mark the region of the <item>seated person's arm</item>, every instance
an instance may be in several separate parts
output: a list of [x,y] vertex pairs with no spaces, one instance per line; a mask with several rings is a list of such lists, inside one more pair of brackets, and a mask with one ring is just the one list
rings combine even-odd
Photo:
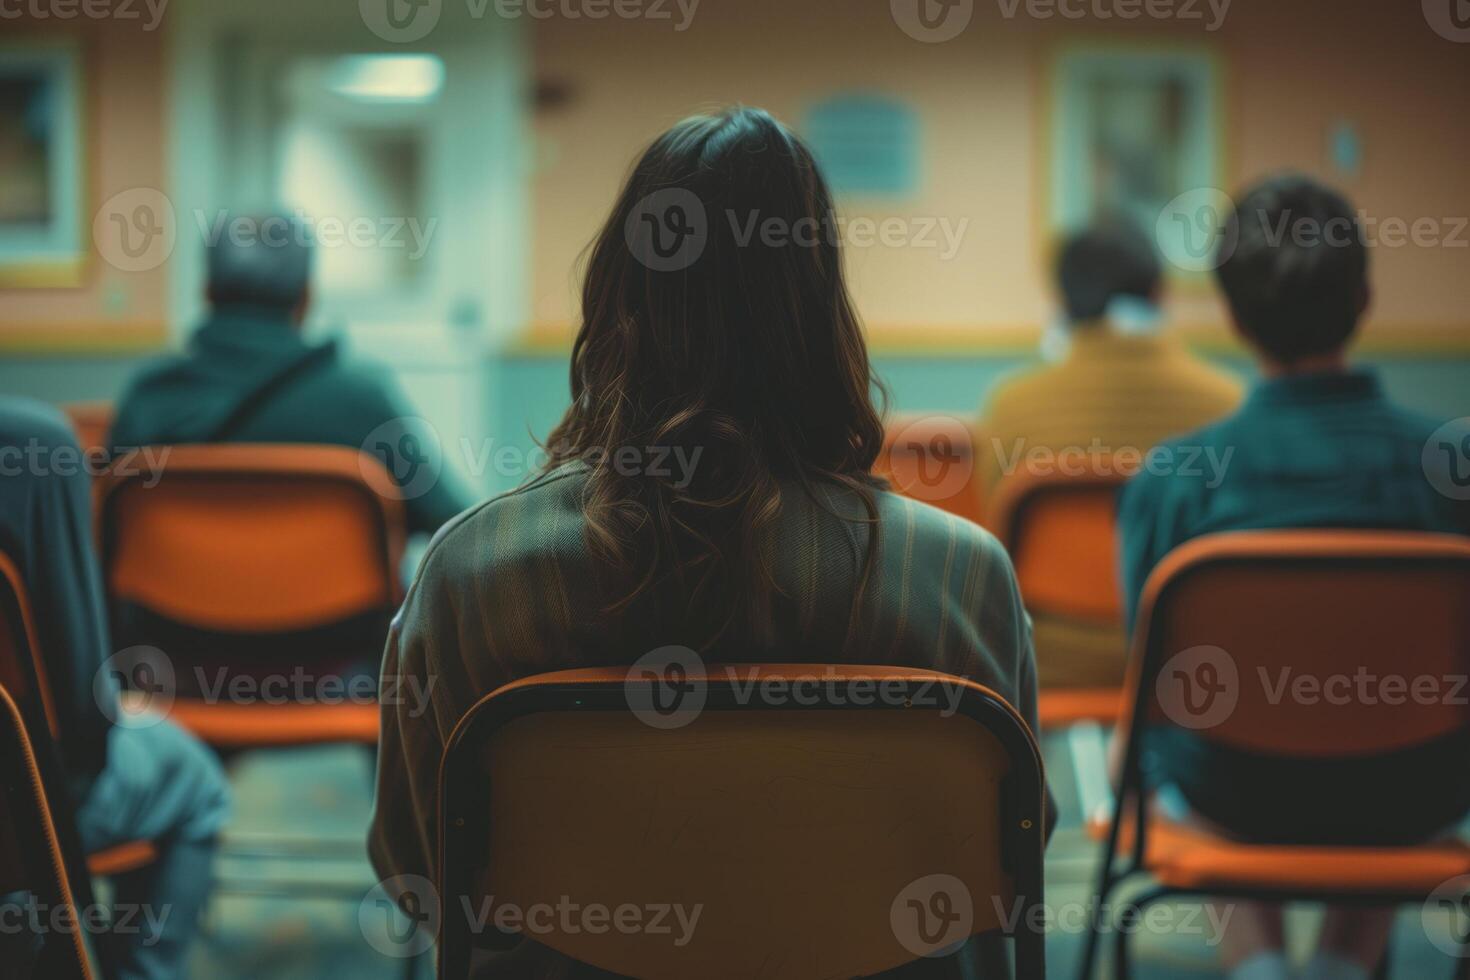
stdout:
[[[973,631],[973,642],[964,646],[977,652],[965,662],[942,664],[940,669],[996,687],[998,692],[1011,698],[1013,706],[1038,738],[1038,685],[1031,619],[1024,606],[1014,568],[1006,552],[993,537],[986,535],[972,559],[978,562],[979,588],[972,594],[967,585],[963,594],[969,599],[963,612],[966,632]],[[1048,786],[1046,790],[1046,834],[1048,839],[1057,821],[1056,804]],[[1011,692],[1005,691],[1005,679],[1010,679]]]
[[[62,718],[66,764],[73,774],[95,774],[105,765],[110,717],[102,711],[100,698],[117,696],[117,681],[108,674],[98,678],[111,647],[101,572],[93,549],[90,477],[80,468],[63,474],[58,467],[36,480],[27,531],[30,539],[25,550],[31,567],[23,569],[35,613],[52,694]],[[69,435],[70,448],[81,453]]]
[[431,688],[426,639],[419,630],[419,618],[427,614],[415,599],[423,593],[415,589],[390,629],[380,676],[381,719],[374,810],[369,835],[369,854],[382,881],[400,875],[415,875],[434,880],[437,856],[436,820],[439,764],[446,736],[437,719],[435,708],[428,701],[437,685]]
[[381,719],[374,812],[369,834],[369,855],[382,880],[399,875],[418,875],[434,881],[438,854],[437,825],[438,776],[444,746],[456,723],[481,695],[495,689],[508,679],[503,668],[485,648],[482,623],[473,610],[459,608],[462,601],[473,601],[473,590],[456,589],[461,571],[453,567],[453,549],[442,547],[442,533],[431,544],[405,602],[390,628],[380,676]]

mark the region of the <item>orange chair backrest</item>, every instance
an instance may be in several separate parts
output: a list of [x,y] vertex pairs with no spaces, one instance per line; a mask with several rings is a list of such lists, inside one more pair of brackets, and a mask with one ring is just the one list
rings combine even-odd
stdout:
[[874,474],[888,479],[895,492],[930,504],[978,524],[982,519],[981,483],[976,463],[976,421],[958,416],[930,415],[922,417],[902,417],[891,421],[885,433],[885,444],[874,466]]
[[[690,670],[681,681],[689,701],[660,704],[668,676],[631,677],[627,668],[575,670],[525,679],[488,696],[462,720],[446,746],[441,776],[442,976],[461,978],[470,934],[462,919],[463,897],[476,909],[488,899],[522,911],[574,902],[581,908],[667,908],[672,933],[613,928],[600,932],[527,918],[520,932],[578,961],[640,979],[864,977],[917,959],[934,948],[1000,929],[1015,907],[1041,901],[1042,779],[1036,743],[1018,715],[995,694],[968,681],[919,670],[821,665],[749,665]],[[1041,934],[1019,928],[1015,938],[1024,976],[1041,976]],[[795,698],[754,693],[796,691],[800,679],[811,679],[812,689]]]
[[111,402],[97,401],[95,402],[76,402],[63,405],[62,410],[67,416],[76,434],[79,445],[85,451],[108,448],[108,437],[114,418],[114,407]]
[[191,627],[237,633],[302,631],[396,604],[400,594],[398,572],[405,536],[401,496],[388,473],[374,457],[339,446],[240,445],[162,447],[153,451],[162,463],[158,473],[120,465],[101,490],[100,521],[105,571],[114,599],[139,605]]
[[1173,551],[1150,576],[1141,602],[1129,683],[1135,705],[1144,704],[1152,719],[1194,729],[1205,738],[1246,751],[1296,757],[1345,757],[1392,752],[1465,729],[1470,719],[1470,539],[1428,533],[1301,530],[1226,533],[1197,539]]
[[991,502],[989,524],[1010,553],[1027,606],[1032,612],[1113,625],[1122,621],[1121,596],[1117,570],[1116,529],[1116,496],[1125,477],[1107,465],[1098,465],[1079,475],[1054,470],[1047,472],[1019,471],[1001,478]]

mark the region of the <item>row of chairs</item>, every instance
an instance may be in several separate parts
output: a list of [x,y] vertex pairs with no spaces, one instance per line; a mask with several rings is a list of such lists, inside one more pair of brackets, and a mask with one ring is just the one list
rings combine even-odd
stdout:
[[[581,671],[529,679],[488,697],[459,725],[443,763],[442,877],[433,884],[452,910],[457,896],[516,896],[526,906],[554,893],[594,896],[612,908],[641,896],[709,895],[706,926],[688,947],[589,933],[537,936],[568,955],[636,976],[751,975],[739,935],[769,935],[759,950],[801,949],[775,976],[856,975],[912,958],[888,904],[874,929],[875,898],[926,869],[953,869],[972,901],[969,932],[1008,931],[996,914],[1041,903],[1040,862],[1040,763],[1033,736],[996,697],[963,682],[972,726],[943,726],[925,712],[892,712],[877,724],[863,713],[760,709],[721,692],[729,676],[709,676],[710,704],[746,714],[735,728],[729,711],[710,711],[678,734],[653,731],[627,717],[624,674]],[[1152,888],[1133,907],[1174,892],[1399,901],[1419,899],[1470,869],[1470,856],[1458,844],[1373,851],[1254,847],[1210,839],[1170,824],[1155,811],[1137,747],[1144,725],[1182,723],[1159,703],[1160,669],[1169,655],[1204,645],[1229,649],[1240,677],[1285,661],[1308,671],[1350,672],[1360,664],[1406,673],[1463,674],[1470,659],[1470,544],[1445,536],[1330,532],[1272,532],[1197,540],[1171,557],[1148,584],[1119,732],[1127,747],[1118,807],[1097,829],[1107,842],[1098,895],[1144,880]],[[373,543],[355,557],[382,563],[385,592],[358,587],[358,599],[396,601],[395,535],[364,531],[392,520],[394,509],[376,462],[344,450],[216,447],[175,450],[163,480],[149,491],[127,481],[99,490],[105,561],[114,593],[223,626],[301,623],[279,612],[333,573],[325,567],[350,533]],[[1234,711],[1205,734],[1259,752],[1337,758],[1369,755],[1470,723],[1454,704],[1408,718],[1383,706],[1357,711],[1265,702],[1258,687],[1239,684]],[[293,535],[250,535],[263,522],[304,519],[335,530],[295,556],[311,573],[282,583],[277,562],[260,554],[273,542],[289,549]],[[446,915],[440,927],[442,975],[457,977],[475,941],[458,917]],[[852,746],[871,740],[881,730],[887,778],[851,785]],[[205,737],[235,745],[262,744],[201,716],[226,706],[179,706],[174,715]],[[1019,976],[1042,976],[1045,946],[1021,915],[1014,935]],[[915,834],[882,840],[837,814],[896,813]],[[224,527],[250,555],[217,554],[188,574],[190,556]],[[17,704],[45,705],[13,670],[0,678]],[[710,828],[694,837],[641,838],[655,815],[660,826]],[[808,787],[774,806],[750,786]],[[566,745],[627,745],[627,757],[570,752]],[[828,670],[766,664],[763,678]],[[237,589],[253,612],[228,614],[224,596]],[[23,623],[25,603],[16,581],[7,619]],[[335,456],[321,487],[301,473]],[[1127,971],[1126,931],[1114,931],[1117,966]],[[798,931],[815,907],[828,912],[816,933]],[[894,680],[918,687],[933,676],[901,670]],[[773,895],[793,897],[780,916],[750,911],[771,909]],[[844,668],[850,682],[873,678],[876,668]],[[45,720],[29,726],[32,741],[51,741]],[[946,761],[922,779],[914,771],[939,757]],[[957,808],[953,792],[960,786],[975,792]],[[332,726],[307,726],[313,737],[331,737]],[[1090,941],[1086,968],[1089,976],[1099,948]],[[709,766],[710,746],[719,746],[721,765]],[[731,813],[728,799],[753,801]]]

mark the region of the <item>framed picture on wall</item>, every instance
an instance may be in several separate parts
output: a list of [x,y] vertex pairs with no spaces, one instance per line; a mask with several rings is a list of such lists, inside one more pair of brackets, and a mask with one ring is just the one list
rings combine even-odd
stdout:
[[1223,101],[1220,59],[1212,50],[1195,47],[1138,47],[1101,42],[1066,46],[1055,53],[1049,83],[1048,238],[1073,232],[1099,221],[1127,221],[1157,240],[1160,251],[1174,269],[1190,269],[1200,245],[1189,237],[1194,230],[1170,218],[1179,201],[1218,199],[1225,182]]
[[89,221],[87,217],[83,64],[81,49],[76,42],[27,40],[23,42],[0,42],[0,288],[54,288],[80,285],[84,269]]

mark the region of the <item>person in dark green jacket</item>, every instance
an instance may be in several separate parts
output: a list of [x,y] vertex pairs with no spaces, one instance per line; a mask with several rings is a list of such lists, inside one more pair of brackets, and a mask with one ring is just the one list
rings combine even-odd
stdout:
[[[1226,224],[1219,277],[1238,332],[1257,354],[1263,377],[1235,415],[1161,445],[1159,460],[1215,459],[1225,462],[1216,473],[1146,468],[1124,488],[1120,500],[1121,563],[1130,629],[1149,573],[1170,551],[1192,538],[1217,532],[1286,528],[1396,529],[1470,534],[1470,493],[1456,490],[1470,462],[1470,442],[1435,437],[1444,422],[1417,415],[1390,402],[1374,373],[1348,365],[1345,351],[1369,302],[1367,248],[1351,204],[1308,178],[1286,175],[1251,189]],[[1182,797],[1192,815],[1243,839],[1287,843],[1393,844],[1426,841],[1470,811],[1470,779],[1466,779],[1467,740],[1460,736],[1360,763],[1270,759],[1222,747],[1176,727],[1154,732],[1147,748],[1157,781]],[[1382,954],[1392,913],[1361,909],[1332,909],[1322,931],[1321,948],[1303,977],[1366,978]],[[1221,949],[1232,978],[1287,977],[1280,908],[1249,903],[1237,909]],[[1434,451],[1439,441],[1451,447],[1449,456]]]
[[[349,361],[334,340],[314,345],[302,337],[301,327],[310,299],[311,248],[302,226],[286,216],[233,217],[208,249],[208,294],[211,310],[183,352],[143,368],[120,401],[108,442],[115,455],[140,446],[234,442],[342,445],[378,454],[401,484],[410,532],[431,534],[472,502],[447,468],[435,440],[423,438],[423,425],[384,370]],[[399,447],[413,447],[407,460]]]

